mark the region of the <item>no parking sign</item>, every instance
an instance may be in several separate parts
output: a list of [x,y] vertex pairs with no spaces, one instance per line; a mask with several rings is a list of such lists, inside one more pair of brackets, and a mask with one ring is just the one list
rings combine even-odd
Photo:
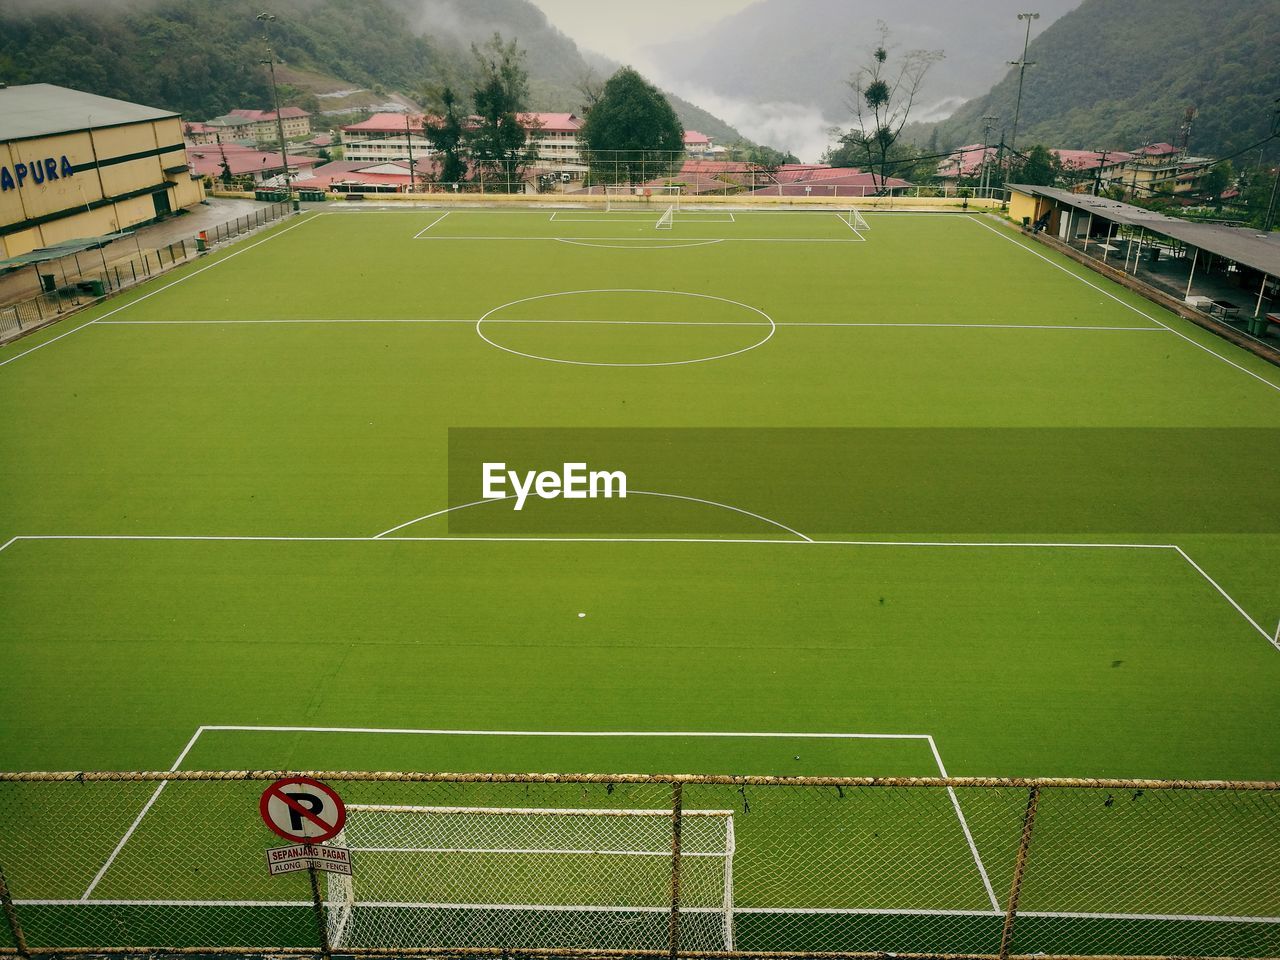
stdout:
[[346,816],[345,805],[333,789],[319,781],[306,777],[294,777],[276,781],[264,790],[260,802],[260,812],[263,820],[270,829],[287,840],[322,843],[335,837],[342,831]]

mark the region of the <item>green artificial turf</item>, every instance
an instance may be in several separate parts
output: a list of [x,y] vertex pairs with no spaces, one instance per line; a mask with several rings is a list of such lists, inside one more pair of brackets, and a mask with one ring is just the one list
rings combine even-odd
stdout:
[[[1265,503],[1276,466],[1280,379],[1275,369],[992,222],[969,216],[872,215],[861,233],[833,214],[681,213],[671,233],[652,229],[657,214],[375,210],[301,216],[0,350],[0,545],[0,769],[168,769],[183,751],[184,769],[344,769],[890,776],[950,775],[1277,779],[1280,652],[1260,634],[1280,621],[1274,583],[1280,540]],[[921,914],[741,914],[740,947],[995,951],[1001,927],[946,795],[792,796],[705,788],[702,807],[735,810],[740,833],[735,886],[741,908],[964,910],[945,923]],[[1047,805],[1026,910],[1143,915],[1149,919],[1027,919],[1026,951],[1273,953],[1276,924],[1153,921],[1151,915],[1280,916],[1260,824],[1275,823],[1273,799],[1159,801],[1080,794]],[[724,510],[694,501],[626,501],[616,543],[599,531],[573,542],[454,541],[456,516],[410,522],[451,506],[450,429],[739,428],[744,438],[669,472],[664,491],[753,511],[717,536]],[[257,821],[250,785],[166,788],[94,890],[95,900],[304,900],[292,878],[265,878],[259,858],[274,840]],[[150,796],[150,784],[0,789],[0,860],[18,899],[77,900]],[[248,945],[307,942],[309,915],[276,905],[225,917],[195,908],[45,906],[29,909],[39,943],[95,945],[116,937],[207,945],[229,928]],[[962,792],[960,800],[999,900],[1008,892],[1026,796],[1020,791]],[[798,477],[789,440],[800,430],[896,428],[948,456],[885,462],[897,439],[870,442],[867,463],[833,450],[821,483]],[[770,519],[821,540],[1077,542],[1093,547],[805,543]],[[668,805],[663,789],[605,797],[572,789],[546,803]],[[420,803],[420,791],[349,785],[349,800]],[[657,733],[909,735],[904,739],[644,735]],[[221,829],[188,837],[191,810],[205,805]],[[1087,435],[1103,455],[1073,459],[1056,448]],[[1019,462],[990,438],[1017,427]],[[1177,447],[1170,461],[1151,461],[1152,435]],[[514,803],[484,790],[449,802]]]

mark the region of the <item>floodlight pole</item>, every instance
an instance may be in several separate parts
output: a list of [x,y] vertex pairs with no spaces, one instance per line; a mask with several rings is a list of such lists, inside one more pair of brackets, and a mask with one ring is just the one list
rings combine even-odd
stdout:
[[1019,79],[1017,100],[1010,144],[1010,150],[1016,153],[1017,136],[1020,116],[1020,111],[1026,67],[1036,63],[1026,60],[1029,47],[1029,39],[1032,22],[1041,16],[1037,11],[1028,13],[1019,13],[1017,17],[1019,21],[1026,20],[1026,34],[1024,42],[1024,49],[1021,59],[1017,61],[1009,61],[1009,65],[1019,67]]
[[287,150],[274,67],[275,63],[275,56],[270,43],[267,24],[276,21],[276,16],[264,12],[255,17],[263,25],[263,36],[268,56],[261,63],[269,66],[280,151],[282,159],[284,181],[287,197],[292,200],[292,184],[290,175]]

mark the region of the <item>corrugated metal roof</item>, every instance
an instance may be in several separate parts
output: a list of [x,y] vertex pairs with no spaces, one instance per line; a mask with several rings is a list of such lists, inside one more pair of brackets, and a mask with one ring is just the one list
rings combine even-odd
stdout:
[[176,113],[49,84],[31,84],[0,88],[0,141],[20,140],[67,132],[177,117]]
[[1087,194],[1077,194],[1057,188],[1031,185],[1010,184],[1009,188],[1030,196],[1041,196],[1090,213],[1113,222],[1144,228],[1275,277],[1280,277],[1280,233],[1265,234],[1255,228],[1245,228],[1189,221],[1166,216],[1137,206]]

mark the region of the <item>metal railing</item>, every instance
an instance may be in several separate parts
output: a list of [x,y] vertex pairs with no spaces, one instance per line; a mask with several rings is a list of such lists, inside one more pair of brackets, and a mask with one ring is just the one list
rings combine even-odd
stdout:
[[[50,287],[35,296],[0,306],[0,343],[17,337],[118,291],[125,290],[197,257],[201,252],[201,241],[194,239],[180,239],[169,244],[148,249],[135,248],[136,252],[128,256],[109,259],[95,252],[86,252],[76,257],[39,265],[37,271]],[[292,209],[289,203],[275,203],[203,231],[204,248],[229,241],[288,215]],[[99,267],[82,266],[80,256],[99,260]],[[76,264],[72,270],[67,269],[69,262]]]
[[1280,951],[1280,783],[964,779],[775,778],[315,773],[347,802],[347,823],[333,843],[351,850],[352,877],[304,872],[268,877],[266,851],[284,844],[259,819],[259,797],[283,773],[247,772],[0,774],[0,951],[21,954],[185,952],[371,956],[447,954],[536,955],[930,957],[1275,957]]

